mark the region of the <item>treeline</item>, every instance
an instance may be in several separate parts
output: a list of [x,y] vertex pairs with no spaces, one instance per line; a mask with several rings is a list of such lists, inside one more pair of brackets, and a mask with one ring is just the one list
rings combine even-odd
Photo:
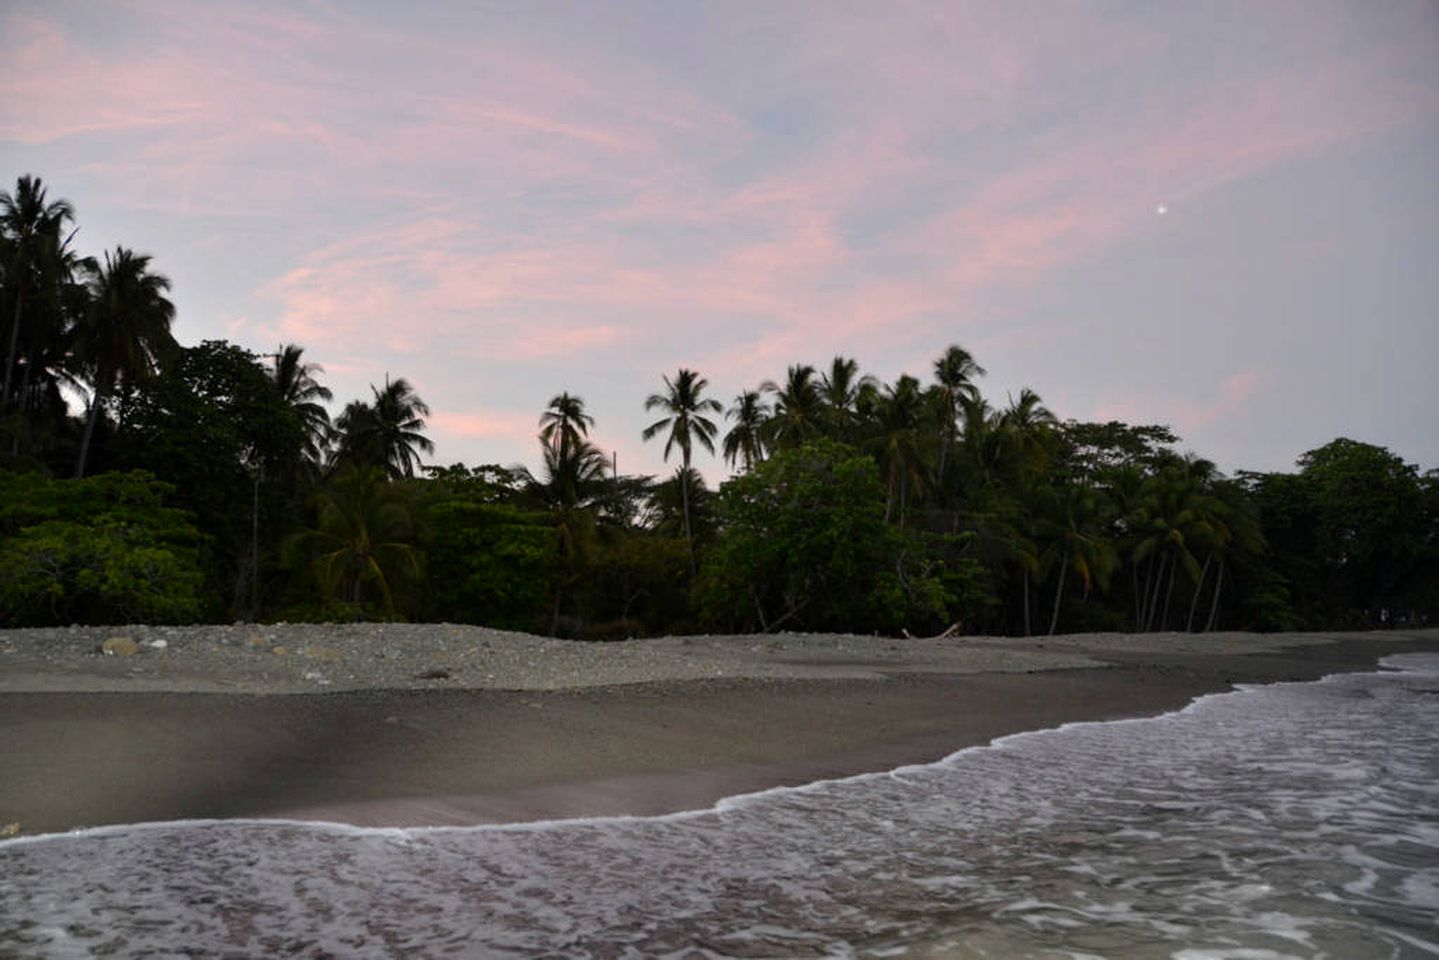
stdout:
[[[1383,448],[1341,439],[1302,456],[1297,473],[1220,473],[1163,426],[1058,421],[1030,389],[995,408],[978,388],[984,371],[962,347],[948,347],[923,374],[881,383],[842,356],[819,368],[802,364],[721,404],[701,375],[681,368],[643,402],[655,419],[643,432],[677,468],[667,477],[614,475],[611,459],[589,441],[592,420],[580,396],[560,392],[538,419],[539,472],[516,466],[424,466],[426,405],[405,379],[389,379],[330,418],[322,369],[293,344],[261,356],[222,340],[186,347],[173,340],[169,284],[147,257],[119,247],[94,260],[74,251],[73,210],[29,176],[0,198],[0,344],[5,349],[0,418],[0,626],[151,621],[412,619],[474,623],[595,639],[699,631],[835,630],[924,635],[955,627],[968,633],[1372,627],[1432,622],[1439,610],[1439,472],[1423,473]],[[738,473],[713,491],[692,464],[696,456],[720,456]]]

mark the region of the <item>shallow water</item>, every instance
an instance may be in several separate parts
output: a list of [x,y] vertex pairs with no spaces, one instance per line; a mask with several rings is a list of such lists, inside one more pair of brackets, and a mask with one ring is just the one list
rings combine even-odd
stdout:
[[1397,672],[1340,675],[1313,684],[1282,684],[1202,698],[1183,711],[1152,719],[1076,725],[1008,738],[925,766],[731,799],[708,811],[664,817],[479,828],[379,830],[267,821],[158,824],[0,843],[0,949],[5,956],[174,955],[184,948],[211,955],[695,957],[740,956],[1229,958],[1237,959],[1439,957],[1439,655],[1390,657]]

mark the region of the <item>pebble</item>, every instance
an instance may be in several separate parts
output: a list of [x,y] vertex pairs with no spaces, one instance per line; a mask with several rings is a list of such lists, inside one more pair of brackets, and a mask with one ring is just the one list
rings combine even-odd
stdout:
[[0,630],[0,650],[7,651],[0,689],[23,690],[30,677],[44,677],[49,690],[73,662],[77,689],[103,689],[106,681],[83,669],[84,657],[92,657],[108,638],[144,639],[143,652],[166,649],[168,654],[144,659],[151,689],[201,690],[303,692],[319,685],[347,689],[455,689],[548,690],[690,680],[879,677],[874,661],[933,672],[967,672],[1097,665],[1078,650],[1037,654],[1009,641],[907,640],[897,655],[893,638],[799,634],[674,637],[600,643],[577,642],[472,626],[412,624],[277,624],[268,626],[93,627]]

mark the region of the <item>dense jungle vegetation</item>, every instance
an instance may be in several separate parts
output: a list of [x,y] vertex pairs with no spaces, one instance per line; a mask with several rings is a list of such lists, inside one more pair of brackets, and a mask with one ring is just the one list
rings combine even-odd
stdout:
[[[687,368],[656,379],[645,438],[661,444],[676,472],[663,477],[614,475],[609,458],[588,440],[593,421],[579,395],[561,391],[537,419],[538,473],[519,466],[425,466],[427,406],[405,378],[387,379],[331,419],[322,367],[292,343],[263,356],[229,342],[176,343],[168,281],[147,256],[119,246],[93,259],[74,250],[74,210],[29,175],[0,197],[0,625],[385,618],[463,622],[596,639],[702,631],[834,630],[924,635],[948,629],[995,634],[1392,626],[1434,622],[1439,611],[1439,477],[1380,447],[1340,438],[1299,458],[1296,472],[1222,474],[1163,425],[1059,421],[1029,388],[996,407],[979,389],[985,370],[959,345],[940,350],[930,369],[883,384],[843,356],[816,367],[803,363],[722,403],[704,376]],[[696,456],[721,456],[736,474],[713,491],[693,465]]]

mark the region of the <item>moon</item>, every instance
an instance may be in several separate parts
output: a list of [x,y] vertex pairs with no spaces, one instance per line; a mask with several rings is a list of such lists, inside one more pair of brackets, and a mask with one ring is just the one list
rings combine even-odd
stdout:
[[1156,206],[1155,211],[1157,215],[1165,215],[1168,211],[1168,207],[1164,204],[1160,204]]

